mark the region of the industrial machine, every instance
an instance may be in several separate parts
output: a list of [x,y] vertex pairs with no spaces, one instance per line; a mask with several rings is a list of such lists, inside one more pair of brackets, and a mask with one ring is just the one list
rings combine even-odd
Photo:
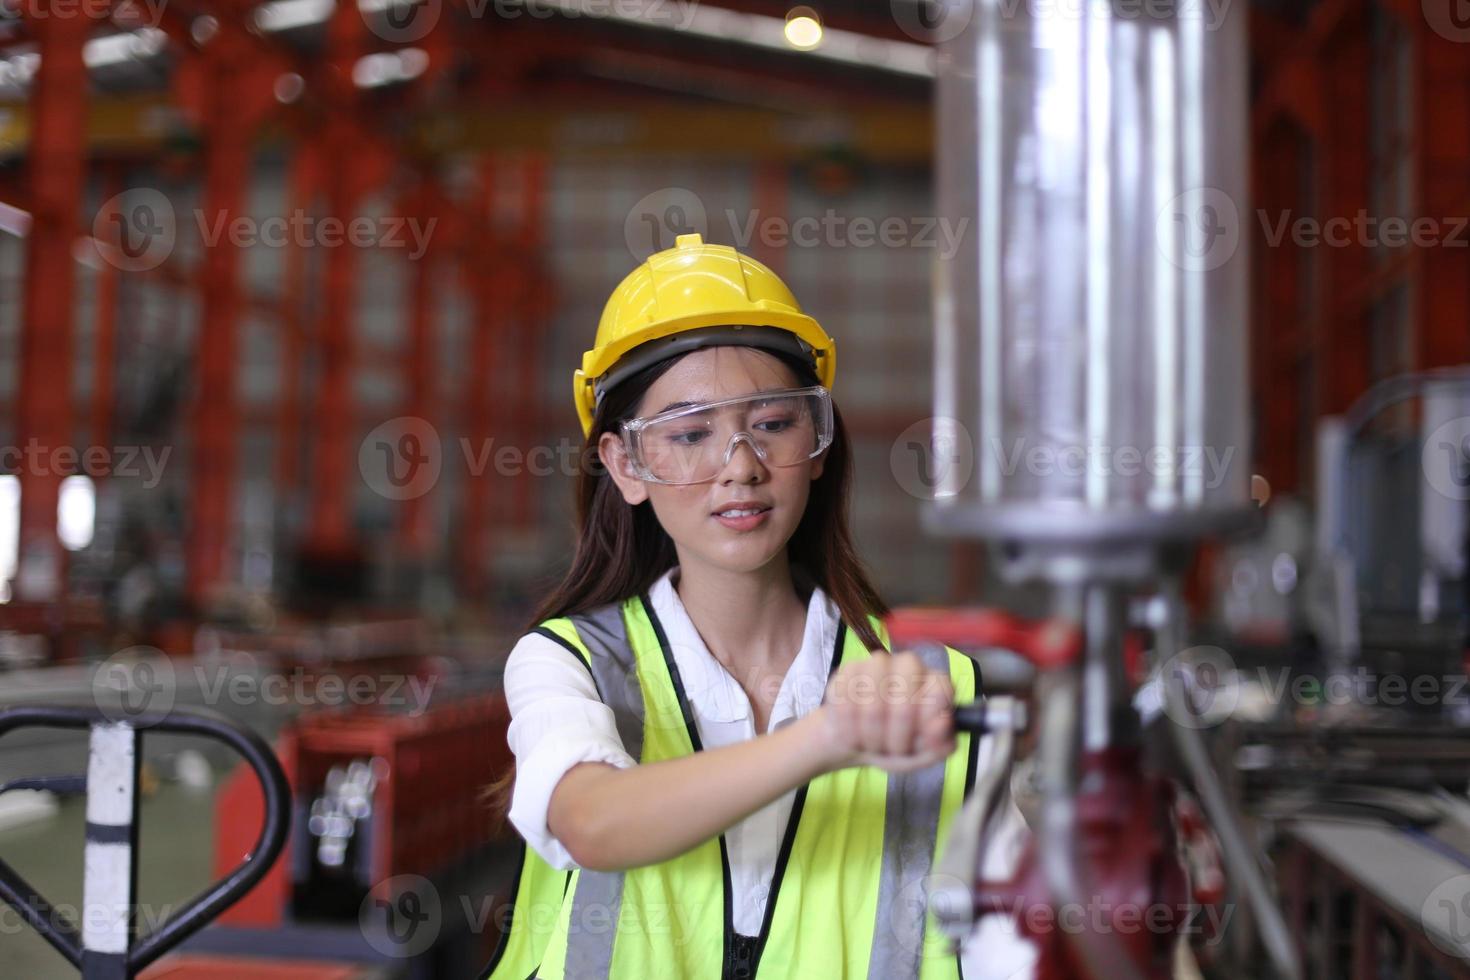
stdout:
[[[935,262],[934,492],[924,517],[932,533],[988,541],[1000,579],[1043,591],[1051,615],[1030,624],[987,610],[902,610],[890,622],[896,643],[943,641],[996,665],[1007,685],[987,684],[988,710],[962,712],[956,723],[989,736],[988,771],[965,804],[927,891],[933,916],[958,943],[973,940],[998,921],[1031,944],[1032,962],[986,972],[984,942],[970,942],[965,975],[1132,980],[1178,976],[1180,949],[1193,947],[1198,969],[1220,977],[1470,976],[1470,834],[1464,793],[1470,742],[1446,720],[1364,710],[1361,684],[1345,725],[1248,677],[1257,664],[1309,669],[1318,686],[1363,663],[1362,598],[1418,609],[1425,642],[1463,672],[1467,438],[1465,392],[1445,373],[1387,385],[1324,437],[1318,546],[1311,557],[1288,519],[1272,528],[1273,553],[1238,563],[1228,619],[1251,621],[1268,582],[1278,603],[1275,634],[1209,633],[1187,615],[1184,580],[1201,540],[1237,538],[1263,524],[1248,474],[1246,12],[1080,3],[1065,12],[981,3],[940,48],[938,83],[938,213],[974,225],[956,252]],[[1428,479],[1417,536],[1380,495],[1364,504],[1364,461],[1350,447],[1382,407],[1425,393],[1424,434],[1404,452],[1409,500]],[[1422,544],[1422,560],[1386,581],[1376,557]]]
[[[1083,3],[1056,17],[1021,6],[978,4],[965,28],[940,46],[938,86],[938,200],[940,213],[975,225],[954,254],[936,262],[935,415],[951,446],[973,446],[973,466],[951,465],[936,445],[936,486],[924,520],[936,534],[985,539],[1007,581],[1040,583],[1051,597],[1053,623],[1036,631],[1080,636],[1078,644],[1023,643],[1038,673],[1029,696],[1036,720],[1007,699],[983,727],[993,737],[992,778],[978,785],[956,823],[930,899],[934,915],[958,939],[992,916],[1008,916],[1037,951],[1030,976],[1138,980],[1173,976],[1174,952],[1192,908],[1220,899],[1219,854],[1235,895],[1252,911],[1265,956],[1253,976],[1301,977],[1297,956],[1256,851],[1247,841],[1213,768],[1195,722],[1202,679],[1186,649],[1181,578],[1197,541],[1251,526],[1257,515],[1249,496],[1246,360],[1247,250],[1240,223],[1246,189],[1246,15],[1232,11],[1214,25],[1183,7],[1141,16],[1109,3]],[[1029,726],[1037,797],[1028,840],[1003,881],[986,874],[1011,795],[1009,757]],[[961,616],[895,619],[901,641],[940,640],[975,649],[986,636],[965,631]],[[1138,598],[1146,596],[1148,663],[1129,664],[1125,648]],[[1134,707],[1144,667],[1153,673],[1154,711]]]

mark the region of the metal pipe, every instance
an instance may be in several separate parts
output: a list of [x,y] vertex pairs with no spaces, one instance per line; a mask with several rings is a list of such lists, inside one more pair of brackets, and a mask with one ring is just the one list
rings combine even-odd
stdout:
[[[1076,803],[1078,740],[1076,720],[1079,691],[1076,671],[1070,667],[1051,676],[1053,684],[1042,698],[1039,750],[1043,802],[1037,848],[1040,865],[1055,908],[1085,906],[1087,890],[1080,871],[1084,864],[1075,843],[1079,840]],[[1093,980],[1145,980],[1129,954],[1113,934],[1082,929],[1062,932]]]
[[1257,920],[1266,950],[1277,973],[1287,980],[1301,980],[1301,973],[1290,931],[1250,847],[1209,759],[1208,754],[1198,730],[1174,719],[1195,715],[1194,707],[1185,690],[1182,673],[1176,671],[1173,675],[1160,678],[1170,710],[1168,727],[1174,744],[1191,778],[1203,808],[1218,837],[1227,869],[1242,883],[1250,907]]

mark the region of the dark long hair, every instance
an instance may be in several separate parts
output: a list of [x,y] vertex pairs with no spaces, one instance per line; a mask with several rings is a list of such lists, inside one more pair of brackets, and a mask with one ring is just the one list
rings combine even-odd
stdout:
[[[619,423],[634,416],[645,391],[681,357],[672,357],[632,375],[607,392],[600,405],[583,448],[576,486],[576,547],[569,570],[523,626],[524,634],[548,619],[572,615],[643,593],[678,561],[674,543],[659,523],[648,500],[630,508],[602,464],[596,450],[602,433],[618,431]],[[797,586],[819,586],[836,605],[844,622],[871,651],[883,647],[867,616],[885,616],[889,609],[871,582],[851,536],[849,521],[852,472],[851,443],[834,399],[834,432],[821,475],[813,482],[805,511],[786,548]],[[495,809],[502,814],[508,807],[514,768],[486,791]],[[795,373],[798,387],[819,384],[811,364],[771,351]]]

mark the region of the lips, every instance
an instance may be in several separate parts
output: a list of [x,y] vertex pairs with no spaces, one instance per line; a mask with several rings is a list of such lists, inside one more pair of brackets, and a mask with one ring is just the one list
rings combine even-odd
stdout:
[[737,517],[754,516],[754,514],[767,512],[772,509],[770,505],[755,501],[728,502],[712,511],[712,516],[720,517],[722,516]]

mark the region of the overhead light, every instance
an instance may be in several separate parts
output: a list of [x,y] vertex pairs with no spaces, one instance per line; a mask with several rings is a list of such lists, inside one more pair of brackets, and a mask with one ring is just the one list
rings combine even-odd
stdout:
[[410,47],[394,52],[375,53],[358,59],[353,70],[353,82],[360,88],[376,87],[408,81],[422,74],[431,62],[428,52],[420,48]]
[[88,69],[122,64],[150,57],[162,51],[167,43],[167,34],[158,28],[146,27],[135,31],[117,33],[88,40],[83,50],[83,60]]
[[813,8],[806,6],[797,6],[787,12],[784,28],[784,35],[787,41],[792,47],[806,51],[814,49],[822,42],[823,28],[817,13]]
[[[700,4],[670,4],[654,0],[608,3],[604,0],[535,0],[535,6],[558,11],[569,17],[612,20],[681,34],[750,45],[790,53],[793,47],[786,34],[786,18],[737,11]],[[824,28],[819,26],[821,47],[809,50],[811,57],[922,78],[934,78],[934,50],[927,44],[886,39],[852,31]]]
[[256,8],[254,18],[257,26],[263,31],[272,32],[289,30],[324,23],[333,13],[335,6],[334,0],[274,0]]

